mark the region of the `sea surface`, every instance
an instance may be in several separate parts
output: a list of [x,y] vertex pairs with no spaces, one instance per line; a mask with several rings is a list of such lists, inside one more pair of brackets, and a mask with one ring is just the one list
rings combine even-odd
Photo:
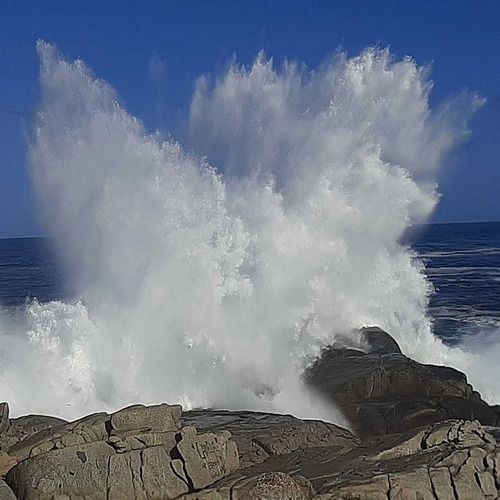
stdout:
[[[500,335],[500,222],[432,224],[423,226],[408,237],[407,242],[417,252],[425,264],[427,275],[436,290],[431,296],[429,312],[434,322],[434,332],[448,344],[453,344],[469,336],[495,334]],[[20,239],[0,239],[0,306],[9,308],[23,306],[26,302],[36,298],[40,302],[69,298],[68,285],[46,238],[24,238]]]
[[411,244],[425,262],[427,275],[436,291],[431,297],[429,313],[434,320],[434,333],[451,345],[467,336],[500,334],[500,222],[484,222],[476,223],[434,224],[426,226],[411,239]]

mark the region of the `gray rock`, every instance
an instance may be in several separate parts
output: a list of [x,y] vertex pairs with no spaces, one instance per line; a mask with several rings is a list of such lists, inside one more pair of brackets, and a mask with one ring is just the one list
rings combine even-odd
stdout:
[[234,486],[232,491],[234,500],[259,500],[263,499],[270,500],[281,500],[285,499],[292,500],[307,500],[312,499],[315,493],[309,481],[303,477],[297,476],[293,477],[282,472],[270,472],[241,481]]
[[107,440],[108,436],[108,428],[110,417],[107,413],[99,413],[90,415],[76,421],[50,428],[44,429],[21,441],[12,446],[8,451],[9,455],[15,456],[19,460],[45,453],[53,449],[59,449],[84,444]]
[[3,402],[1,403],[0,404],[0,434],[4,432],[8,429],[10,425],[9,416],[9,406],[7,402]]
[[280,472],[269,472],[265,473],[245,476],[239,473],[234,474],[228,478],[221,481],[214,487],[207,488],[197,492],[182,495],[178,500],[280,500],[284,499],[291,500],[308,500],[315,497],[315,491],[311,484],[305,477],[298,475],[291,475]]
[[182,411],[181,405],[172,405],[162,404],[154,406],[134,405],[123,409],[115,413],[111,417],[111,426],[114,432],[112,433],[123,433],[128,431],[132,431],[136,432],[140,430],[159,432],[177,431],[180,429],[179,422]]
[[68,421],[54,417],[42,415],[30,415],[14,419],[10,419],[10,425],[4,432],[0,434],[0,451],[7,451],[15,444],[34,435],[43,430],[49,429],[66,423]]
[[[307,441],[301,438],[298,445],[291,432],[289,446],[266,446],[268,457],[239,469],[234,473],[196,494],[190,494],[181,498],[213,500],[240,498],[236,492],[246,493],[242,485],[255,484],[257,478],[278,472],[293,478],[296,473],[305,477],[310,487],[309,491],[317,491],[315,499],[376,499],[411,498],[455,500],[454,492],[458,491],[462,498],[496,498],[500,466],[500,454],[495,439],[485,431],[477,421],[455,420],[428,425],[391,435],[374,436],[359,443],[351,434],[347,445],[340,446],[334,435],[330,437],[330,444],[323,440],[320,446],[308,446]],[[265,440],[273,434],[273,424],[280,444],[287,439],[281,430],[286,422],[293,422],[292,417],[244,412],[222,412],[206,411],[205,419],[202,410],[186,413],[186,421],[205,423],[204,430],[219,429],[223,426],[244,429],[247,437],[256,441]],[[275,498],[290,498],[283,491]],[[307,427],[303,426],[301,433],[307,434]],[[347,434],[339,437],[342,441],[348,438]],[[305,489],[304,496],[296,498],[309,498]],[[288,479],[283,479],[284,484],[290,484]]]
[[16,497],[10,487],[2,480],[0,480],[0,500],[16,500]]
[[360,441],[349,431],[333,424],[311,420],[304,421],[289,415],[284,415],[244,411],[206,410],[193,410],[184,413],[182,419],[183,425],[195,426],[200,431],[212,431],[229,430],[235,443],[238,447],[241,468],[265,461],[268,457],[300,452],[310,448],[318,448],[325,447],[338,449],[339,452],[353,449]]
[[100,413],[87,416],[74,422],[43,430],[12,446],[4,458],[5,462],[13,460],[6,478],[9,485],[18,497],[31,499],[74,498],[110,499],[134,498],[138,499],[155,498],[173,499],[184,493],[205,487],[236,471],[239,465],[237,448],[228,431],[199,434],[191,426],[180,430],[180,407],[163,404],[149,407],[138,405],[121,410],[111,415]]
[[187,427],[181,430],[182,439],[177,443],[177,449],[183,462],[186,475],[189,479],[195,489],[201,489],[234,472],[239,468],[239,461],[237,445],[232,441],[230,441],[231,434],[227,431],[223,431],[219,433],[206,433],[198,436],[195,427]]
[[95,442],[66,448],[53,450],[28,459],[21,462],[8,473],[7,482],[18,498],[24,498],[36,500],[49,500],[55,495],[65,495],[70,498],[106,499],[108,468],[109,459],[114,452],[112,448],[104,442]]
[[175,460],[170,457],[170,450],[162,446],[157,446],[140,451],[135,451],[118,455],[112,455],[109,462],[108,489],[108,499],[113,500],[123,499],[160,498],[170,499],[175,498],[189,490],[187,479],[178,475],[177,471],[181,468],[174,465]]
[[361,441],[347,430],[320,421],[302,421],[291,416],[242,411],[197,410],[184,413],[181,421],[174,419],[180,430],[160,432],[166,425],[145,425],[137,420],[137,412],[148,415],[147,407],[133,409],[131,421],[137,422],[137,429],[126,423],[119,430],[110,425],[114,415],[95,414],[57,428],[42,431],[22,446],[31,451],[7,474],[6,481],[18,498],[46,500],[59,499],[145,499],[153,498],[195,500],[292,499],[301,500],[318,499],[453,499],[498,498],[500,479],[500,449],[495,439],[477,421],[453,420],[426,425],[393,434],[371,436]]

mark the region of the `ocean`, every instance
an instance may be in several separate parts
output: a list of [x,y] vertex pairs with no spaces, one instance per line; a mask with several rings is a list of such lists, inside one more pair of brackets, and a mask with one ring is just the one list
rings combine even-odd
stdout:
[[[434,333],[448,344],[455,344],[475,335],[496,334],[500,337],[500,222],[431,224],[420,227],[406,238],[406,243],[418,252],[419,257],[425,264],[426,274],[435,289],[430,298],[429,314],[432,318]],[[40,302],[72,300],[70,284],[65,282],[62,270],[46,238],[23,238],[19,239],[0,239],[0,305],[4,308],[23,308],[27,302],[35,299]]]
[[434,333],[448,343],[453,344],[464,340],[464,337],[496,332],[500,339],[500,222],[482,222],[477,223],[435,224],[425,226],[410,242],[426,265],[426,274],[434,286],[435,291],[431,296],[429,313],[433,320]]

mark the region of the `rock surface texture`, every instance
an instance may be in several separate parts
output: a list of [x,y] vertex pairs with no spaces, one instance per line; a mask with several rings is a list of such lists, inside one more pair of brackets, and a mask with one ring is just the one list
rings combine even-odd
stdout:
[[[410,499],[467,500],[499,498],[500,478],[500,449],[495,438],[499,428],[483,428],[480,422],[468,417],[479,416],[496,426],[496,411],[481,400],[461,373],[448,368],[422,365],[403,356],[394,340],[383,331],[372,328],[362,331],[362,350],[331,347],[308,375],[308,379],[338,403],[352,419],[356,434],[330,423],[300,420],[291,416],[244,411],[195,410],[182,413],[181,407],[164,404],[153,406],[134,405],[111,414],[97,413],[69,423],[52,417],[34,416],[10,419],[8,404],[0,403],[0,500],[138,499],[231,500],[275,499],[316,500],[337,499]],[[435,409],[443,407],[465,412],[465,417],[450,419],[450,412]]]
[[77,499],[176,498],[181,495],[207,486],[237,470],[239,466],[237,446],[231,439],[229,431],[206,432],[200,435],[194,427],[180,425],[181,407],[163,404],[149,407],[138,405],[129,407],[110,415],[106,413],[93,414],[77,421],[43,428],[10,446],[3,456],[5,480],[17,498],[36,499]]
[[320,360],[307,371],[306,378],[308,383],[340,408],[351,422],[356,433],[361,436],[380,435],[408,430],[417,426],[452,419],[479,420],[483,425],[500,426],[500,415],[497,408],[488,405],[467,381],[466,375],[450,367],[421,364],[402,354],[398,345],[387,333],[375,327],[361,329],[361,344],[365,349],[341,348],[334,345],[324,351]]

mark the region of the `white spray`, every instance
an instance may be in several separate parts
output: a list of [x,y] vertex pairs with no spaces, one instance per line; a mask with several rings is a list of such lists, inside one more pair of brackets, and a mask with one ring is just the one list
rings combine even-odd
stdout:
[[79,294],[77,302],[30,303],[15,322],[0,319],[0,381],[3,399],[9,401],[15,413],[44,412],[73,418],[94,410],[109,410],[134,402],[179,402],[185,405],[261,409],[340,421],[338,415],[301,386],[301,372],[336,335],[366,325],[379,325],[394,335],[405,352],[421,360],[465,366],[472,358],[458,349],[450,350],[433,336],[426,311],[430,286],[421,263],[399,240],[408,227],[427,218],[437,202],[435,177],[447,153],[467,136],[467,120],[482,103],[472,94],[431,113],[427,99],[431,88],[426,71],[409,58],[394,62],[387,50],[369,49],[351,59],[340,53],[312,72],[292,62],[277,70],[261,53],[250,68],[233,65],[220,80],[199,79],[190,111],[190,154],[180,144],[145,133],[141,122],[127,113],[111,87],[91,74],[82,61],[65,61],[52,45],[40,42],[42,98],[28,158],[46,227]]

